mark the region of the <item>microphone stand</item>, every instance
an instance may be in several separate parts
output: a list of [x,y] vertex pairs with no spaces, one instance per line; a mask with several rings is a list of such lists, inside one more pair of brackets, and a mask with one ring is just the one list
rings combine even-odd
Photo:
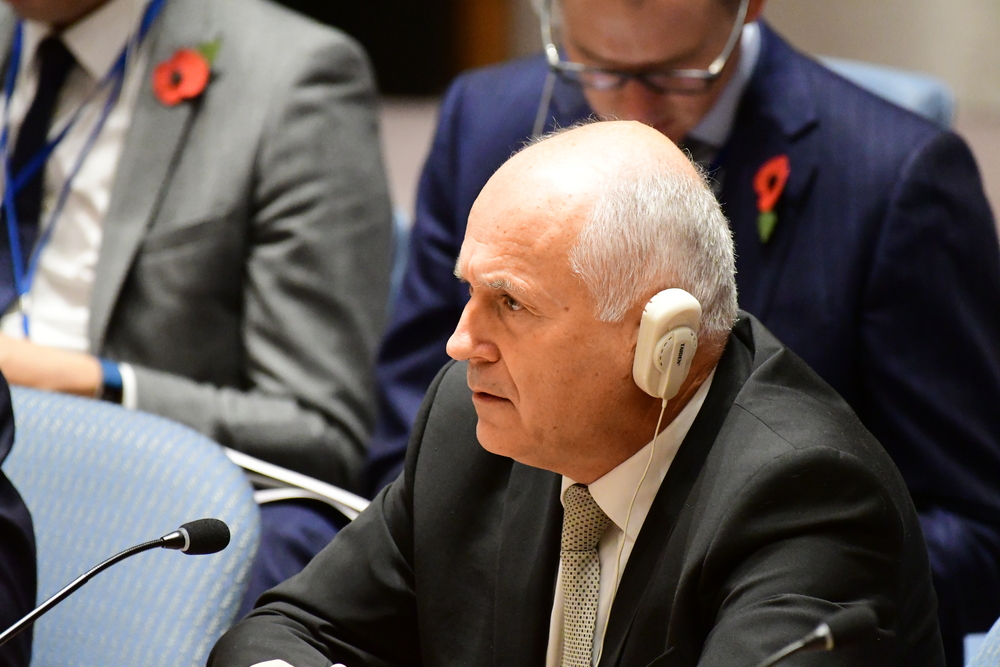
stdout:
[[164,537],[135,546],[134,546],[113,556],[79,577],[51,597],[29,614],[10,627],[0,635],[0,647],[4,644],[96,575],[114,564],[139,553],[163,546],[166,541]]

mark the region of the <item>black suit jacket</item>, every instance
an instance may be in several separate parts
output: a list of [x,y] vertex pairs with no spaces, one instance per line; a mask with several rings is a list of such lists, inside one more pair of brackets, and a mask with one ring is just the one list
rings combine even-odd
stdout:
[[[824,657],[822,665],[944,665],[929,567],[916,513],[896,467],[839,396],[749,315],[735,329],[702,409],[679,450],[641,530],[613,604],[601,665],[751,665],[809,630],[840,605],[869,603],[880,617],[879,641]],[[544,665],[558,560],[561,525],[560,476],[487,453],[475,440],[476,417],[461,363],[448,366],[432,385],[415,430],[404,474],[299,575],[262,597],[263,605],[233,629],[215,649],[210,666],[244,666],[280,657],[298,667],[342,662],[347,665]]]
[[[5,630],[35,607],[36,589],[36,556],[33,528],[29,512],[17,491],[4,474],[0,471],[0,631]],[[4,378],[0,375],[0,464],[5,460],[11,449],[14,439],[14,420],[8,386]],[[0,648],[0,667],[27,667],[30,661],[32,634],[29,628]]]

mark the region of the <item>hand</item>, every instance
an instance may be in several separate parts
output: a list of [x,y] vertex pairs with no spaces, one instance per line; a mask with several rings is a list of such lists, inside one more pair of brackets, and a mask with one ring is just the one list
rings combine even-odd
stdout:
[[95,398],[103,385],[101,366],[96,357],[85,353],[46,347],[0,334],[0,371],[11,384]]

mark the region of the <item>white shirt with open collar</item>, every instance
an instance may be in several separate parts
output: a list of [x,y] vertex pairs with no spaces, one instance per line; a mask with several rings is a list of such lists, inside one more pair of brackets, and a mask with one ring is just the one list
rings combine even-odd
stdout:
[[[598,545],[598,554],[600,562],[600,584],[595,629],[592,661],[595,665],[603,642],[605,627],[616,591],[637,537],[659,489],[680,446],[703,405],[714,377],[714,369],[679,415],[655,438],[655,448],[652,441],[628,459],[589,485],[590,492],[597,504],[611,520]],[[546,667],[560,667],[562,651],[564,596],[561,569],[557,577],[555,597],[551,617]],[[564,476],[562,480],[561,502],[567,489],[577,482]],[[635,499],[627,529],[625,525],[634,494]],[[622,551],[620,566],[616,567],[620,546]],[[649,471],[639,487],[648,462]]]

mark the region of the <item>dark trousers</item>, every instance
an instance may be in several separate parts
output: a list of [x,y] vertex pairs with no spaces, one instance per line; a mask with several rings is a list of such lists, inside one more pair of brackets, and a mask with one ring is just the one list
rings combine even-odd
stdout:
[[962,667],[964,663],[964,636],[970,633],[987,632],[1000,615],[1000,531],[987,524],[959,517],[941,509],[920,514],[921,525],[928,548],[931,567],[938,598],[939,617],[947,667]]
[[242,618],[253,608],[256,601],[262,593],[301,571],[332,539],[347,520],[333,509],[317,501],[304,500],[269,503],[261,506],[261,541],[251,572],[249,587],[240,608],[238,618]]

